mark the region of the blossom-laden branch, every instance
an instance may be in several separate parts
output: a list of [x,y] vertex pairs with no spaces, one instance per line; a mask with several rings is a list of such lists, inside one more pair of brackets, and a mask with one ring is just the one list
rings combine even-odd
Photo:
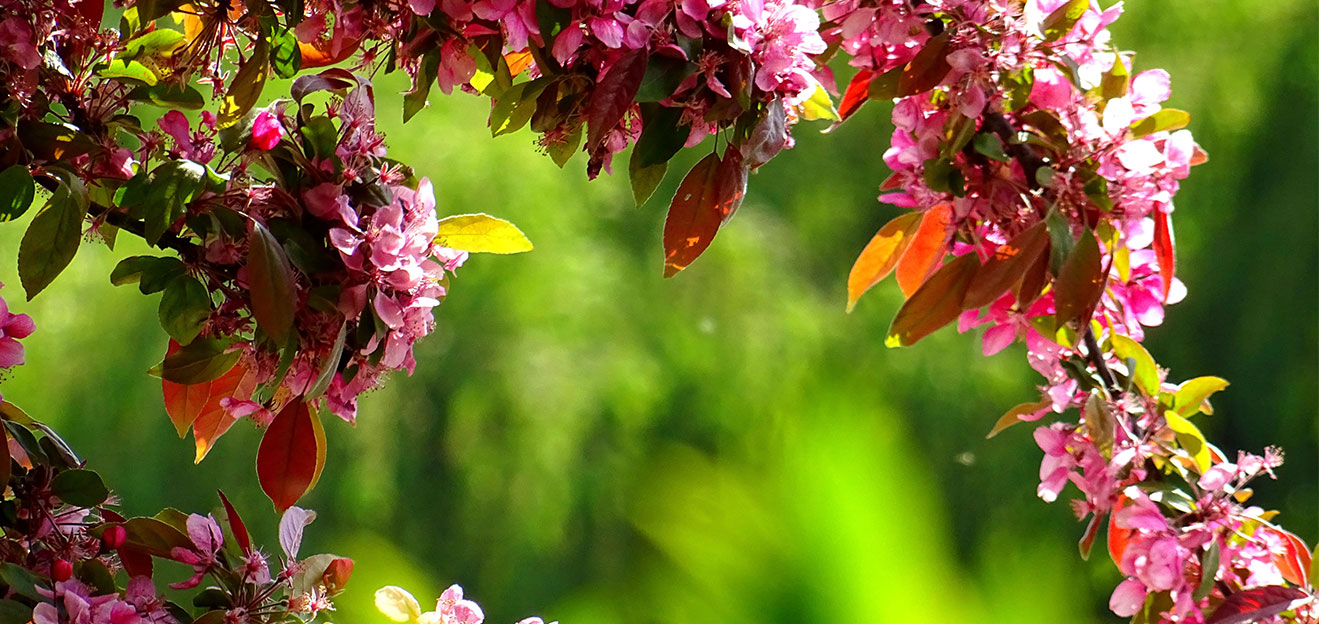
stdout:
[[[907,346],[956,319],[961,332],[984,325],[983,350],[989,356],[1024,338],[1029,364],[1045,377],[1041,401],[1014,407],[996,425],[990,436],[1013,424],[1076,410],[1077,420],[1038,427],[1033,436],[1044,452],[1038,494],[1045,501],[1055,501],[1069,481],[1084,495],[1072,503],[1077,517],[1089,521],[1079,544],[1086,557],[1107,520],[1108,550],[1125,579],[1111,595],[1111,610],[1136,622],[1313,621],[1318,609],[1310,572],[1312,555],[1301,539],[1271,522],[1276,513],[1245,505],[1251,493],[1246,484],[1281,465],[1279,449],[1231,458],[1208,442],[1192,420],[1228,382],[1208,376],[1173,385],[1140,343],[1146,327],[1162,324],[1164,306],[1184,298],[1186,288],[1173,276],[1172,197],[1191,166],[1206,158],[1184,128],[1190,116],[1161,106],[1170,94],[1170,77],[1159,69],[1132,74],[1132,54],[1111,47],[1107,27],[1121,14],[1120,4],[1103,11],[1089,0],[1041,0],[1024,3],[945,0],[914,5],[902,2],[825,7],[859,71],[841,105],[847,116],[869,99],[895,99],[893,141],[884,158],[894,172],[880,200],[914,210],[883,227],[862,253],[849,276],[849,305],[893,270],[907,298],[889,330],[889,346]],[[920,26],[924,34],[913,39],[901,25]]]

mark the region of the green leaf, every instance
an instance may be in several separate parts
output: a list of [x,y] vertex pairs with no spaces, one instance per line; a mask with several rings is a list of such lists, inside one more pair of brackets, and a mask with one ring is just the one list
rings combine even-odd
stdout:
[[1208,548],[1201,558],[1201,580],[1193,595],[1193,599],[1198,602],[1208,596],[1214,586],[1216,575],[1220,566],[1221,550],[1218,540],[1214,539],[1210,543]]
[[1043,19],[1041,26],[1044,41],[1051,42],[1058,40],[1068,34],[1090,6],[1090,0],[1070,0],[1070,1],[1056,9]]
[[583,128],[581,124],[577,124],[563,141],[552,144],[546,149],[557,166],[563,168],[574,153],[575,154],[581,142],[583,134]]
[[114,59],[106,66],[97,72],[102,78],[110,79],[129,80],[143,83],[149,86],[157,85],[159,79],[155,73],[145,65],[135,60]]
[[1172,410],[1182,416],[1188,418],[1198,413],[1212,414],[1212,408],[1208,403],[1208,398],[1213,394],[1226,388],[1230,383],[1226,380],[1218,377],[1206,376],[1184,381],[1173,394]]
[[170,160],[158,167],[147,189],[147,200],[144,204],[144,240],[154,246],[171,225],[186,214],[186,207],[202,187],[202,181],[205,175],[205,167],[197,163],[186,160]]
[[1002,162],[1010,162],[1011,159],[1005,153],[1002,141],[997,135],[990,133],[980,133],[975,136],[974,141],[974,148],[976,152],[990,159]]
[[235,124],[255,105],[260,96],[270,72],[269,62],[270,44],[263,40],[259,40],[251,56],[241,63],[228,88],[228,92],[221,105],[217,118],[217,123],[221,129]]
[[190,343],[200,332],[212,311],[210,294],[202,283],[192,277],[182,276],[173,281],[164,292],[159,305],[158,314],[161,325],[170,336],[183,345]]
[[40,602],[49,600],[38,592],[37,588],[45,585],[47,580],[35,574],[16,564],[8,562],[0,565],[0,577],[13,593]]
[[101,504],[108,498],[109,492],[100,476],[94,471],[82,469],[60,471],[51,482],[51,491],[66,503],[77,507],[90,508]]
[[174,548],[194,548],[192,542],[183,531],[167,523],[155,518],[138,517],[130,519],[122,524],[126,534],[125,547],[131,548],[153,556],[168,558]]
[[0,624],[26,624],[33,621],[33,607],[25,605],[17,601],[10,599],[0,600]]
[[439,222],[439,230],[434,240],[437,245],[463,251],[505,254],[520,253],[533,250],[533,245],[517,227],[508,221],[484,214],[470,214],[446,217]]
[[[144,57],[168,55],[185,44],[185,37],[182,32],[166,28],[158,28],[127,41],[124,45],[124,50],[116,57],[122,59],[135,59]],[[138,8],[141,13],[142,4],[138,3]]]
[[270,62],[277,77],[285,79],[291,78],[297,74],[301,67],[301,53],[296,35],[291,28],[278,31],[271,40]]
[[1113,353],[1121,360],[1132,358],[1135,362],[1135,371],[1128,371],[1133,377],[1138,388],[1147,396],[1152,397],[1157,396],[1160,382],[1156,363],[1147,350],[1139,343],[1126,336],[1119,334],[1112,334],[1111,341]]
[[1071,226],[1057,210],[1053,207],[1046,216],[1046,221],[1050,239],[1050,269],[1055,275],[1060,272],[1065,261],[1069,257],[1076,242],[1071,230]]
[[283,249],[266,227],[254,222],[248,250],[249,291],[253,316],[259,326],[278,344],[285,344],[292,330],[297,302],[297,294],[294,271]]
[[536,99],[549,83],[545,76],[534,81],[513,85],[502,93],[492,109],[489,124],[494,137],[514,132],[527,124],[536,110]]
[[0,172],[0,223],[14,220],[22,216],[30,207],[35,197],[35,183],[33,178],[25,165],[15,164]]
[[867,87],[867,93],[869,98],[873,100],[889,101],[899,97],[899,84],[904,68],[899,66],[883,74],[874,77]]
[[1138,139],[1160,131],[1171,131],[1183,128],[1189,124],[1191,117],[1189,113],[1177,109],[1165,108],[1156,113],[1132,124],[1131,131],[1133,138]]
[[404,94],[403,119],[405,123],[426,106],[431,87],[436,79],[441,60],[441,51],[437,49],[426,53],[423,57],[415,77],[415,87]]
[[1129,90],[1130,82],[1130,74],[1127,61],[1123,58],[1123,54],[1115,52],[1113,65],[1110,70],[1104,73],[1101,80],[1100,89],[1101,95],[1105,101],[1125,96]]
[[1012,408],[1000,417],[986,437],[987,439],[992,438],[1011,426],[1023,421],[1021,417],[1049,407],[1052,405],[1051,399],[1045,399],[1040,401],[1031,403],[1022,403]]
[[200,384],[214,380],[229,371],[239,359],[241,351],[226,352],[228,343],[219,339],[208,338],[195,340],[188,345],[169,355],[159,365],[148,372],[171,382],[186,385]]
[[666,163],[682,149],[689,133],[683,130],[679,124],[683,109],[666,107],[653,103],[641,104],[642,133],[633,149],[632,160],[637,161],[635,167],[639,169]]
[[140,86],[132,90],[128,95],[129,99],[148,103],[158,107],[183,110],[199,110],[205,106],[205,98],[196,88],[185,84],[176,84],[162,83],[151,86]]
[[334,375],[338,370],[347,338],[347,322],[341,324],[335,343],[331,349],[329,354],[322,363],[314,384],[304,395],[303,401],[312,401],[319,397],[327,390],[333,379]]
[[659,54],[652,55],[646,69],[635,97],[635,102],[657,102],[669,98],[686,78],[696,71],[696,65],[685,60],[673,58]]
[[629,178],[636,206],[640,207],[645,204],[663,179],[667,169],[667,163],[662,163],[645,167],[639,166],[639,152],[634,149],[629,161]]
[[71,176],[68,181],[62,179],[47,204],[33,219],[20,244],[18,259],[18,272],[29,301],[53,281],[68,265],[76,253],[81,241],[83,224],[87,211],[87,198],[85,189],[80,181]]

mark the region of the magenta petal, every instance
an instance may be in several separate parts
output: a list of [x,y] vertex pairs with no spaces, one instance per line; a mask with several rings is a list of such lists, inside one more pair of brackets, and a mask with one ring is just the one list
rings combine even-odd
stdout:
[[8,337],[0,338],[0,369],[7,368],[24,364],[24,347],[13,338]]

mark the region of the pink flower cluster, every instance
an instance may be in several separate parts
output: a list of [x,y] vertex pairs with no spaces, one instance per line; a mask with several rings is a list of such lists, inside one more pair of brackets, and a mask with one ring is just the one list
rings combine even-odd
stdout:
[[[415,598],[408,592],[400,587],[389,586],[376,591],[376,607],[388,618],[397,622],[411,622],[417,624],[483,624],[485,616],[480,606],[474,601],[464,598],[464,591],[460,585],[454,584],[442,592],[434,610],[422,613]],[[519,621],[515,624],[546,624],[541,617],[530,617]]]
[[[24,364],[25,360],[25,351],[23,345],[17,341],[30,335],[35,329],[35,325],[30,317],[26,314],[15,314],[10,312],[7,302],[0,295],[0,376],[9,368]],[[2,289],[4,283],[0,283]],[[0,395],[0,401],[4,397]]]
[[31,617],[34,624],[173,624],[178,621],[165,610],[165,598],[157,593],[154,583],[149,576],[136,576],[131,579],[126,588],[124,595],[110,594],[97,595],[94,589],[76,578],[68,578],[56,582],[53,591],[38,586],[37,591],[52,601],[37,604]]

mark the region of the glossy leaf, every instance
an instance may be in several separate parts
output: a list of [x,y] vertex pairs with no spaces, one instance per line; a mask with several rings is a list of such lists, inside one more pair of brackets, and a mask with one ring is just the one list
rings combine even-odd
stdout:
[[277,77],[286,79],[294,77],[301,68],[301,52],[298,40],[292,29],[275,32],[271,40],[270,63]]
[[513,85],[499,95],[492,109],[489,124],[493,136],[499,136],[513,132],[525,126],[531,119],[537,108],[536,100],[549,83],[546,77],[534,81]]
[[1090,230],[1086,229],[1063,265],[1054,284],[1054,298],[1057,322],[1059,326],[1075,321],[1086,322],[1103,293],[1107,278],[1103,261],[1097,240]]
[[1193,379],[1183,382],[1178,388],[1173,396],[1172,409],[1181,416],[1189,418],[1200,412],[1212,415],[1212,409],[1208,403],[1208,398],[1215,393],[1224,389],[1230,384],[1227,380],[1217,377],[1207,376]]
[[962,301],[979,265],[974,254],[966,254],[951,261],[937,271],[911,295],[898,312],[889,329],[885,344],[889,347],[908,346],[955,320],[962,310]]
[[683,109],[647,103],[641,106],[642,132],[633,149],[632,159],[636,161],[639,168],[645,168],[655,165],[667,163],[683,146],[690,131],[680,125]]
[[851,312],[862,295],[892,272],[907,249],[924,215],[916,211],[896,217],[883,226],[867,244],[854,263],[849,273],[847,287],[848,293],[847,312]]
[[440,220],[438,232],[434,240],[437,245],[454,249],[476,253],[486,253],[509,254],[526,252],[533,250],[533,245],[517,227],[508,221],[484,214],[454,215]]
[[649,54],[645,47],[624,54],[615,61],[598,80],[586,109],[587,129],[586,150],[593,151],[602,145],[608,133],[624,120],[625,115],[634,102],[646,72]]
[[909,297],[919,288],[938,261],[942,259],[947,251],[948,240],[952,227],[952,210],[950,204],[940,203],[924,212],[920,225],[912,237],[912,241],[902,256],[896,268],[896,277],[903,294]]
[[839,123],[845,121],[858,111],[864,103],[870,99],[869,88],[876,75],[872,70],[862,68],[850,81],[838,106]]
[[1205,621],[1205,624],[1243,624],[1264,619],[1287,610],[1296,602],[1309,599],[1309,595],[1299,589],[1278,585],[1241,590],[1228,595]]
[[258,101],[270,72],[269,61],[270,45],[264,40],[259,40],[251,55],[240,64],[229,85],[228,90],[217,115],[217,124],[221,127],[228,127],[239,121]]
[[35,183],[33,178],[25,165],[16,165],[11,166],[0,172],[0,223],[14,220],[25,214],[35,199]]
[[147,199],[144,203],[144,240],[150,244],[156,245],[165,232],[176,222],[186,214],[187,206],[201,189],[206,174],[205,167],[201,164],[185,160],[170,160],[158,167],[147,188]]
[[205,106],[206,101],[203,95],[195,88],[189,85],[183,84],[162,83],[151,86],[141,86],[134,89],[127,95],[128,99],[148,103],[158,107],[182,110],[200,110]]
[[1162,295],[1165,303],[1171,288],[1176,268],[1175,251],[1175,239],[1170,219],[1170,215],[1160,210],[1154,210],[1155,229],[1154,248],[1159,267],[1162,284]]
[[19,245],[18,260],[18,272],[29,301],[48,286],[68,265],[76,253],[81,241],[83,224],[87,211],[88,202],[85,191],[80,181],[72,180],[73,186],[61,180],[46,206],[34,217]]
[[403,97],[403,122],[407,122],[427,105],[430,90],[436,79],[441,61],[441,50],[435,49],[423,55],[416,72],[414,88],[405,93]]
[[898,81],[897,96],[902,97],[926,92],[940,84],[951,68],[947,60],[951,39],[951,33],[946,32],[934,37],[930,38],[903,71]]
[[184,276],[177,279],[165,290],[158,308],[158,314],[161,325],[172,338],[182,344],[190,343],[200,332],[212,312],[210,294],[202,283],[193,278]]
[[296,400],[291,402],[277,414],[262,438],[257,454],[257,473],[262,489],[272,501],[277,512],[282,512],[290,507],[309,490],[315,476],[318,449],[312,416],[304,402]]
[[684,60],[657,54],[649,57],[644,73],[634,98],[636,102],[657,102],[670,98],[684,80],[696,71],[697,67],[694,63]]
[[1311,553],[1303,541],[1296,535],[1280,527],[1270,524],[1260,527],[1257,531],[1268,531],[1277,536],[1284,546],[1284,553],[1274,553],[1273,558],[1283,578],[1290,583],[1303,587],[1308,586],[1310,582],[1310,569],[1312,564]]
[[1049,398],[1031,403],[1022,403],[1012,408],[1001,416],[987,435],[986,439],[993,438],[1004,430],[1020,422],[1025,422],[1024,416],[1034,413],[1052,406],[1052,402]]
[[109,491],[99,475],[91,470],[79,469],[61,471],[50,482],[51,492],[66,503],[74,506],[88,508],[94,507],[106,501],[109,495]]
[[266,227],[258,223],[253,223],[248,252],[248,277],[252,314],[258,325],[278,344],[285,344],[292,330],[297,302],[297,295],[294,271],[283,249]]
[[179,529],[158,519],[140,517],[130,519],[122,524],[126,534],[125,546],[156,557],[168,558],[173,548],[184,548],[189,549],[193,547],[191,540]]
[[149,372],[171,382],[186,385],[208,382],[221,376],[231,369],[240,356],[240,351],[225,352],[229,344],[221,340],[208,338],[196,340],[174,353],[167,355],[163,362]]
[[964,309],[976,309],[992,303],[1013,286],[1021,281],[1029,269],[1036,264],[1048,249],[1049,241],[1046,224],[1042,221],[1020,233],[1004,244],[999,246],[985,263],[980,266],[963,302]]
[[640,207],[647,202],[663,179],[668,167],[667,162],[643,167],[639,165],[638,152],[634,150],[629,160],[629,179],[636,206]]
[[8,586],[9,590],[13,593],[38,602],[49,600],[37,588],[48,590],[45,586],[47,580],[20,566],[11,562],[0,564],[0,579]]
[[1121,360],[1132,358],[1136,363],[1136,370],[1129,373],[1133,375],[1137,387],[1147,396],[1157,396],[1160,383],[1157,367],[1153,358],[1141,344],[1124,335],[1114,334],[1111,339],[1113,352]]
[[740,204],[746,190],[747,171],[735,149],[730,146],[724,159],[713,153],[700,160],[688,173],[680,184],[666,218],[663,237],[665,252],[665,277],[670,277],[689,266],[710,244],[720,227],[733,213]]
[[781,101],[777,98],[767,104],[765,110],[753,128],[741,151],[748,166],[754,169],[768,162],[784,148],[788,139],[787,126],[787,112]]

